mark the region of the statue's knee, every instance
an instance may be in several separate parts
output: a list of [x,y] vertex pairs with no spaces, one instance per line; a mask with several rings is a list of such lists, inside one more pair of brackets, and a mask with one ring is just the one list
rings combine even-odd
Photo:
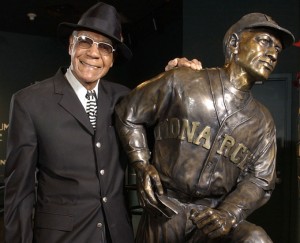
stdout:
[[230,237],[234,243],[272,243],[272,241],[268,235],[262,227],[258,226],[247,221],[242,221],[238,226],[232,233],[231,237]]
[[268,235],[263,228],[262,228],[258,226],[254,226],[256,227],[252,227],[252,228],[249,232],[249,233],[245,235],[245,238],[243,242],[248,243],[272,243],[272,241]]

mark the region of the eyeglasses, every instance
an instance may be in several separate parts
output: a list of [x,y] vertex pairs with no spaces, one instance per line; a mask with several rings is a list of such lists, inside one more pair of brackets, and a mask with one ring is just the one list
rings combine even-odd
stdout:
[[73,36],[76,41],[77,44],[80,48],[87,49],[91,48],[93,44],[96,44],[100,53],[104,55],[108,55],[115,51],[115,50],[111,44],[104,42],[97,42],[92,39],[89,37],[82,35],[80,36]]

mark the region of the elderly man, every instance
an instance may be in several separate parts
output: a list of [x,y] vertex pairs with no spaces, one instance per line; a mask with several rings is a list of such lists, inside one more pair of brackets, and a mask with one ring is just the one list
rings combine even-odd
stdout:
[[[96,243],[116,242],[128,243],[133,242],[133,234],[130,217],[125,204],[123,185],[126,162],[119,159],[119,149],[112,118],[116,102],[129,91],[126,87],[103,79],[113,65],[116,52],[119,59],[124,60],[131,58],[131,52],[122,40],[121,26],[116,9],[112,6],[99,2],[84,13],[78,23],[62,23],[59,27],[58,32],[60,37],[69,41],[70,66],[67,70],[60,68],[55,76],[19,91],[12,97],[10,117],[10,126],[8,136],[7,159],[5,170],[5,198],[4,202],[5,242],[10,243],[27,243],[31,242],[44,243],[66,242],[73,243]],[[188,62],[184,59],[174,59],[166,68],[173,67],[179,63],[199,67],[198,61]]]
[[[223,68],[214,68],[195,71],[185,68],[181,68],[163,73],[140,85],[129,94],[116,108],[118,119],[118,129],[122,142],[131,162],[137,173],[140,201],[145,210],[140,222],[136,242],[145,242],[149,243],[166,242],[178,243],[189,242],[272,242],[263,229],[245,220],[249,214],[267,202],[274,188],[275,176],[276,139],[274,122],[268,110],[252,97],[250,90],[256,80],[267,80],[277,64],[278,56],[282,49],[292,44],[295,38],[289,31],[281,27],[267,15],[260,13],[251,13],[244,16],[226,32],[224,39],[225,64]],[[154,126],[154,149],[152,155],[149,150],[146,137],[145,126]]]

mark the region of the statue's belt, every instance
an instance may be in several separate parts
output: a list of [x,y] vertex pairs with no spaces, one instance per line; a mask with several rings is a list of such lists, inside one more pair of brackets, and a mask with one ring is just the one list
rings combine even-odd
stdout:
[[203,206],[203,208],[210,207],[214,206],[213,205],[213,200],[212,200],[205,198],[185,197],[184,197],[176,192],[168,189],[165,191],[163,195],[160,195],[156,194],[156,198],[158,202],[158,205],[154,205],[150,204],[163,215],[168,218],[172,218],[172,217],[180,212],[182,207],[182,204],[193,204]]
[[213,207],[214,204],[212,199],[207,198],[203,198],[192,196],[191,196],[178,192],[168,189],[165,190],[165,195],[171,198],[174,198],[178,200],[179,202],[184,203],[188,203],[205,206],[208,207]]

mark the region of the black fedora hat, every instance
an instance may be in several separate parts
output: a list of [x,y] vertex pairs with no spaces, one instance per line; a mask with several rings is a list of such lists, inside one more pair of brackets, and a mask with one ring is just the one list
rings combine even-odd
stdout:
[[113,41],[116,49],[118,57],[120,56],[128,60],[131,58],[132,54],[131,50],[123,43],[122,29],[117,10],[112,6],[102,2],[99,2],[87,10],[81,17],[77,24],[64,22],[59,24],[57,32],[58,32],[58,37],[65,43],[74,30],[87,30],[105,35]]

